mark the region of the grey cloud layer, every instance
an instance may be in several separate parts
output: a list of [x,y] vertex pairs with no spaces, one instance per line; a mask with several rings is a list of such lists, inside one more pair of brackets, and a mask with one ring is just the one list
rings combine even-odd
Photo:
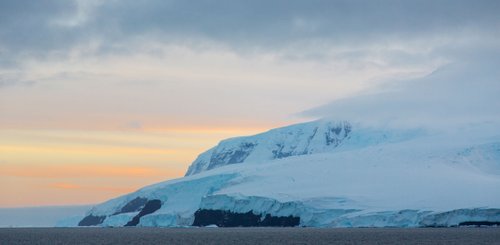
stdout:
[[453,34],[470,28],[481,34],[495,32],[498,36],[500,24],[500,1],[329,1],[286,1],[282,0],[270,1],[257,0],[253,1],[193,1],[161,0],[139,1],[132,0],[116,1],[102,1],[90,6],[82,23],[69,26],[54,24],[75,17],[85,1],[76,2],[52,0],[34,1],[5,0],[0,2],[0,49],[5,63],[14,58],[16,54],[23,53],[43,55],[49,51],[66,49],[76,44],[88,42],[95,39],[100,40],[104,46],[136,37],[146,36],[153,39],[169,41],[183,41],[191,39],[204,38],[223,43],[235,48],[247,47],[276,48],[301,40],[322,39],[334,43],[368,42],[373,39],[412,38],[424,35]]
[[57,49],[66,48],[76,41],[76,35],[68,35],[66,31],[56,28],[50,24],[51,20],[56,16],[60,16],[67,15],[75,11],[76,5],[68,1],[47,0],[41,1],[8,0],[0,2],[0,51],[1,55],[0,62],[9,62],[13,55],[16,55],[36,52],[38,54],[48,51]]

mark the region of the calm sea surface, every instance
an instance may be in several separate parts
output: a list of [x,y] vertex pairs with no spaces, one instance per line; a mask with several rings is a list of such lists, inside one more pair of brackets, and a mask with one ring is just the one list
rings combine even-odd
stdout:
[[0,244],[115,244],[500,244],[500,228],[417,228],[413,229],[385,228],[321,229],[317,228],[0,228]]

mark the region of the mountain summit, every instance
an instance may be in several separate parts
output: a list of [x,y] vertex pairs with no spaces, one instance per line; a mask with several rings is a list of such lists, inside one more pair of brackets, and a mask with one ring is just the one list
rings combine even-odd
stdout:
[[284,158],[292,156],[296,156],[327,152],[331,151],[340,145],[344,140],[350,136],[351,128],[351,123],[344,121],[340,122],[320,121],[315,121],[271,130],[267,132],[252,136],[234,138],[221,141],[217,146],[199,155],[189,168],[186,174],[188,176],[208,170],[228,165],[249,162],[259,162]]

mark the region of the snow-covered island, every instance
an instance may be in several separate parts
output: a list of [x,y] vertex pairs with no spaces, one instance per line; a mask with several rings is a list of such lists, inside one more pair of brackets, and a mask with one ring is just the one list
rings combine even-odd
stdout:
[[357,123],[324,119],[271,130],[257,135],[223,140],[218,145],[199,155],[189,168],[185,177],[152,185],[95,206],[81,219],[70,219],[60,222],[59,226],[101,226],[105,227],[138,226],[184,227],[189,226],[295,226],[318,227],[443,227],[467,225],[500,225],[500,129],[498,125],[491,123],[464,125],[453,129],[443,130],[428,128],[372,127]]

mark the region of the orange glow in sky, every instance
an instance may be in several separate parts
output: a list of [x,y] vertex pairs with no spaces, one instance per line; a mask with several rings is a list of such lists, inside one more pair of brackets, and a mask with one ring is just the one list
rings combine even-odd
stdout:
[[150,128],[137,130],[55,130],[33,129],[0,129],[0,207],[85,204],[99,203],[111,198],[130,192],[147,185],[183,176],[189,164],[203,151],[217,144],[219,140],[229,137],[255,133],[263,129],[177,128]]

